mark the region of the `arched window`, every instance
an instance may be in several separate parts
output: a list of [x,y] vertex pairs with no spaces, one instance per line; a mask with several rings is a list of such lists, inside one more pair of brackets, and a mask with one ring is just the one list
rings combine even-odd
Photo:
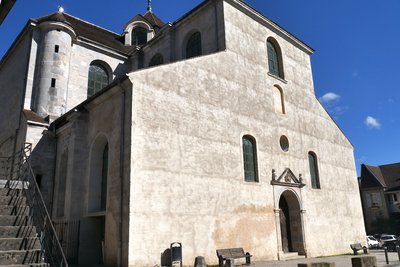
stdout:
[[285,108],[283,92],[281,88],[277,86],[274,86],[273,89],[273,97],[275,112],[283,114],[285,114]]
[[109,145],[107,139],[104,135],[100,135],[96,140],[92,146],[91,150],[90,163],[89,189],[88,200],[88,212],[92,213],[105,211],[107,206],[107,194],[109,166]]
[[164,63],[164,61],[163,56],[159,53],[157,53],[157,54],[153,56],[149,63],[149,67],[160,65]]
[[141,27],[137,27],[132,30],[132,43],[130,44],[134,45],[139,46],[143,45],[147,43],[147,31],[145,28]]
[[102,168],[101,187],[101,204],[100,206],[101,210],[106,210],[107,193],[107,189],[108,169],[108,154],[109,148],[108,143],[107,143],[104,148],[102,158]]
[[318,164],[316,155],[312,152],[310,152],[308,153],[310,172],[312,188],[316,189],[320,189],[320,183],[318,169]]
[[268,59],[269,73],[276,76],[281,78],[284,79],[282,59],[282,57],[280,49],[276,41],[271,38],[270,37],[267,41]]
[[95,94],[105,87],[108,86],[109,82],[109,76],[107,70],[101,65],[96,63],[92,63],[89,68],[88,83],[88,89],[87,93],[88,97],[89,97]]
[[248,182],[258,182],[257,164],[256,145],[255,139],[251,136],[247,135],[242,137],[243,149],[244,167],[245,181]]
[[190,58],[202,55],[201,32],[194,32],[189,38],[186,45],[186,58]]

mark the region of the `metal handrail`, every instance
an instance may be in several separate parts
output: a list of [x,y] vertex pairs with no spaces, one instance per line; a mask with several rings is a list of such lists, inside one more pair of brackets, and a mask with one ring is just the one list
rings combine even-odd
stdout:
[[14,159],[17,169],[13,166],[14,171],[19,173],[17,179],[13,179],[14,175],[10,174],[9,186],[15,186],[16,182],[20,182],[21,188],[25,194],[32,212],[33,223],[40,235],[40,239],[42,256],[45,262],[52,266],[68,267],[68,263],[60,244],[50,216],[48,212],[38,185],[36,181],[34,173],[30,163],[30,152],[32,147],[31,144],[26,144],[20,152],[16,154]]

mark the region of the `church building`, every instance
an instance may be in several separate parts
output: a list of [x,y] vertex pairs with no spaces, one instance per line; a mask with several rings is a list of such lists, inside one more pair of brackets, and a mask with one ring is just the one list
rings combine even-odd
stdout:
[[315,96],[310,58],[315,50],[241,0],[206,0],[174,22],[164,23],[149,7],[145,15],[137,15],[127,22],[120,35],[60,11],[53,14],[29,20],[0,63],[0,156],[12,155],[27,143],[33,144],[31,163],[44,198],[55,224],[77,225],[67,238],[59,237],[68,249],[67,256],[71,262],[112,266],[154,266],[163,264],[161,255],[176,241],[182,244],[183,265],[192,265],[196,256],[204,256],[207,264],[218,264],[216,249],[242,247],[253,255],[252,260],[274,260],[351,253],[350,243],[365,243],[365,230],[352,145]]

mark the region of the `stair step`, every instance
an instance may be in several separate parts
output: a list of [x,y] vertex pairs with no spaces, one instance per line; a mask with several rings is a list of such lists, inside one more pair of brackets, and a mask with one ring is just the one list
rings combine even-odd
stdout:
[[17,215],[0,215],[0,226],[27,226],[32,225],[32,217],[27,215],[15,216]]
[[18,189],[4,188],[0,188],[0,195],[1,197],[6,196],[21,196],[22,194],[22,190]]
[[0,214],[3,215],[17,215],[19,216],[28,215],[30,214],[30,210],[29,206],[19,206],[5,205],[1,205],[0,203]]
[[0,251],[0,265],[7,265],[24,264],[37,263],[41,263],[41,251],[39,250],[22,250],[20,251]]
[[50,265],[46,263],[32,263],[28,264],[19,264],[5,265],[1,265],[1,267],[49,267]]
[[32,237],[36,237],[37,235],[36,227],[32,226],[0,226],[0,238],[15,238]]
[[41,248],[40,241],[37,237],[29,237],[27,238],[0,238],[0,251],[21,250],[26,250],[39,249]]
[[0,195],[0,205],[26,205],[27,203],[26,197],[24,196],[14,195]]

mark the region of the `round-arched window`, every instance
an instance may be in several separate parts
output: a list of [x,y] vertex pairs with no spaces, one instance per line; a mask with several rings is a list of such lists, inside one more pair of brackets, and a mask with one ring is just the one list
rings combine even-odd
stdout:
[[132,30],[132,43],[130,44],[134,45],[139,46],[143,45],[147,43],[147,31],[145,28],[141,27],[137,27]]
[[88,89],[87,93],[88,97],[89,97],[95,94],[105,87],[108,86],[109,82],[109,76],[106,69],[101,65],[96,63],[90,65],[89,69],[88,82]]

